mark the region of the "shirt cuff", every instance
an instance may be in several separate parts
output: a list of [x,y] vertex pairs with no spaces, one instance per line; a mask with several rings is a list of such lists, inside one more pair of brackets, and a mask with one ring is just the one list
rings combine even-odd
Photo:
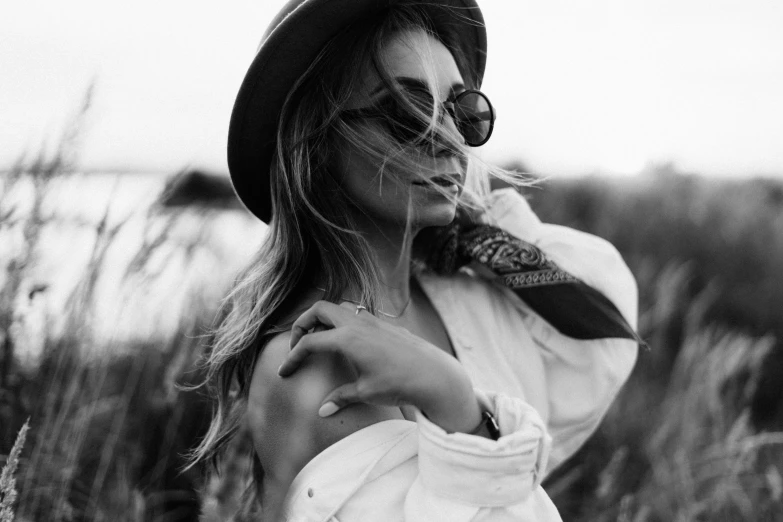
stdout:
[[501,436],[497,442],[483,437],[460,433],[449,434],[426,418],[421,412],[417,411],[416,418],[419,430],[419,477],[424,487],[436,495],[462,503],[478,506],[496,507],[512,505],[524,501],[538,487],[545,471],[551,443],[544,424],[536,410],[524,401],[502,394],[474,389],[482,407],[494,415],[500,428]]

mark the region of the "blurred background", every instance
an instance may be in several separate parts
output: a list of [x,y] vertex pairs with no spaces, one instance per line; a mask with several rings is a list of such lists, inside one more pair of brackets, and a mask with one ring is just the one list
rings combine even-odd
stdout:
[[[279,0],[207,2],[141,0],[128,4],[78,0],[66,2],[32,0],[4,5],[0,47],[0,459],[0,519],[15,512],[17,520],[198,520],[249,520],[254,516],[240,500],[248,469],[246,434],[239,434],[219,477],[205,478],[197,469],[181,474],[182,454],[200,438],[211,413],[201,394],[177,387],[200,379],[194,363],[207,345],[216,310],[234,275],[262,240],[265,230],[234,201],[225,163],[226,132],[234,97],[267,24],[283,3]],[[500,112],[493,138],[481,151],[486,159],[544,180],[524,193],[542,219],[598,234],[617,245],[640,283],[640,332],[650,345],[596,435],[544,484],[567,521],[774,521],[783,516],[783,263],[783,4],[773,0],[717,1],[695,0],[598,0],[588,3],[483,0],[489,35],[489,59],[483,88]]]

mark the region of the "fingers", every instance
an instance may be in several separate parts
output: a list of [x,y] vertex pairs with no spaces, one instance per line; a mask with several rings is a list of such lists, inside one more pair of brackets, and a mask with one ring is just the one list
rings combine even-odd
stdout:
[[319,417],[327,417],[332,415],[341,409],[353,403],[360,402],[358,390],[357,386],[357,382],[351,382],[340,386],[334,390],[325,398],[323,403],[318,412]]
[[356,315],[357,305],[357,304],[348,301],[344,301],[340,303],[339,307],[347,310]]
[[279,368],[277,373],[282,377],[287,377],[296,371],[309,355],[316,353],[343,353],[344,337],[343,332],[336,329],[332,329],[311,333],[299,340],[289,354],[287,358]]
[[330,328],[335,328],[344,324],[348,317],[344,309],[337,305],[326,301],[318,301],[301,315],[297,318],[292,327],[292,332],[290,340],[290,348],[293,349],[304,335],[317,326],[321,325]]

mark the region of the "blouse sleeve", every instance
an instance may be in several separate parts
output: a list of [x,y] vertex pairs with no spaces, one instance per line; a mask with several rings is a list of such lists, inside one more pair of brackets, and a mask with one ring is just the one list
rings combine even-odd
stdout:
[[538,412],[524,400],[494,391],[485,391],[475,388],[475,393],[482,407],[493,413],[499,426],[500,438],[496,441],[478,436],[459,433],[448,434],[417,411],[415,423],[405,420],[389,420],[374,424],[355,432],[325,449],[302,469],[290,487],[282,520],[289,522],[335,522],[382,521],[429,522],[435,520],[454,522],[562,522],[557,510],[540,484],[547,461],[551,444],[545,425]]
[[[536,344],[540,348],[546,376],[548,411],[547,427],[553,441],[547,473],[573,454],[595,430],[632,370],[637,357],[638,345],[632,340],[616,339],[577,340],[561,334],[539,316],[534,313],[512,292],[507,291],[511,301],[524,312],[524,320]],[[562,268],[602,293],[613,302],[633,328],[637,327],[638,292],[634,277],[616,249],[604,239],[566,227],[542,223],[522,196],[513,189],[501,189],[490,194],[488,218],[490,222],[517,237],[538,246],[548,257]]]
[[502,435],[498,441],[461,433],[448,434],[417,411],[418,437],[418,475],[406,495],[404,521],[409,522],[421,522],[435,520],[448,520],[454,522],[483,521],[561,521],[557,510],[540,485],[550,450],[550,440],[543,422],[536,410],[522,400],[493,392],[486,392],[476,389],[476,393],[484,408],[494,413]]

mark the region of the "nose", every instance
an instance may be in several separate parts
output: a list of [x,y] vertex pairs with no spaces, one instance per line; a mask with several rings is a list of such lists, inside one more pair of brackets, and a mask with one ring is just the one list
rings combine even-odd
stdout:
[[433,154],[437,157],[462,157],[464,153],[461,149],[466,143],[457,126],[453,111],[444,105],[439,116],[439,127],[436,131],[431,142],[432,150]]
[[449,137],[458,140],[461,145],[465,145],[465,140],[460,131],[456,121],[454,103],[450,101],[441,103],[441,112],[439,116],[439,124],[444,126],[448,131]]

